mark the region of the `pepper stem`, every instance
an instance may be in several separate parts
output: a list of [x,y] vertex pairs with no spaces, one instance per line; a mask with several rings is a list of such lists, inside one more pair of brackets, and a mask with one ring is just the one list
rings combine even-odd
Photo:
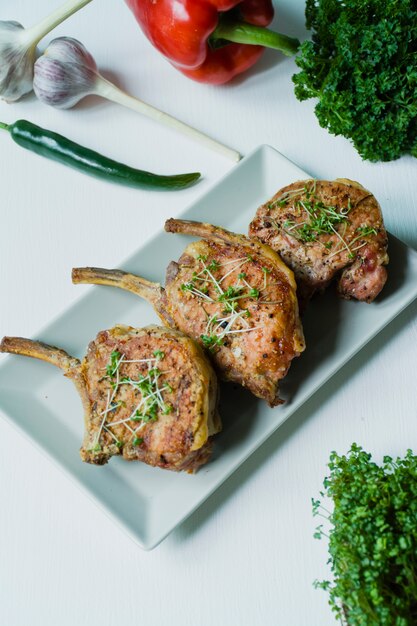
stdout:
[[93,92],[93,93],[138,112],[156,121],[176,130],[189,137],[235,161],[239,161],[242,157],[237,151],[213,139],[205,134],[164,112],[126,93],[98,74]]
[[0,129],[9,130],[9,125],[5,123],[1,122],[0,123]]
[[211,39],[218,40],[220,39],[232,42],[253,45],[258,45],[279,50],[287,56],[293,56],[298,50],[300,43],[298,39],[289,37],[283,34],[277,33],[266,28],[253,25],[243,22],[231,22],[223,21],[218,24],[215,30],[211,35]]
[[31,43],[37,43],[50,32],[65,20],[92,1],[90,0],[68,0],[63,5],[50,14],[39,23],[36,25],[26,30],[27,36]]

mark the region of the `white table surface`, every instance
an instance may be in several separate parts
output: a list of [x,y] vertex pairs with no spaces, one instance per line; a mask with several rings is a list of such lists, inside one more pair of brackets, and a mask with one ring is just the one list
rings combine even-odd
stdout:
[[[0,623],[10,626],[74,626],[122,624],[216,626],[261,624],[265,626],[329,626],[334,623],[324,592],[313,590],[313,579],[326,576],[326,545],[312,538],[316,521],[312,518],[310,499],[320,491],[330,451],[345,452],[355,440],[381,460],[382,454],[403,454],[408,447],[417,448],[417,396],[415,389],[417,326],[417,306],[410,307],[311,400],[308,415],[288,421],[217,493],[152,553],[142,552],[22,436],[0,420]],[[120,107],[93,99],[72,111],[53,111],[30,97],[13,106],[0,103],[0,120],[8,122],[24,117],[134,165],[163,173],[202,170],[205,181],[188,191],[167,195],[118,188],[83,176],[21,150],[4,135],[0,136],[1,232],[0,257],[0,334],[32,336],[90,288],[72,286],[69,271],[75,265],[115,266],[161,229],[165,219],[175,215],[214,184],[233,164],[182,137]],[[196,84],[175,71],[146,41],[122,0],[96,0],[55,32],[79,37],[94,54],[99,64],[134,93],[246,153],[261,143],[269,143],[314,176],[329,179],[340,176],[357,179],[375,193],[383,206],[387,229],[417,249],[416,160],[407,157],[389,164],[364,164],[346,139],[333,137],[318,126],[311,102],[301,104],[294,98],[291,80],[295,62],[269,51],[254,70],[230,85],[218,88]],[[52,0],[2,0],[0,18],[32,24],[58,4]],[[282,0],[275,27],[305,38],[302,0]]]

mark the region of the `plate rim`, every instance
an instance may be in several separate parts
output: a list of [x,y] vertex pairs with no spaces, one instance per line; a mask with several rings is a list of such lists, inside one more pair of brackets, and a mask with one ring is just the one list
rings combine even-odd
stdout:
[[[150,551],[159,545],[170,533],[190,516],[222,485],[226,482],[235,471],[281,427],[302,405],[310,400],[321,387],[327,384],[329,380],[413,302],[417,299],[417,289],[393,314],[386,319],[384,324],[368,334],[366,340],[353,351],[348,351],[340,361],[337,368],[329,373],[321,382],[320,387],[316,387],[298,404],[294,406],[294,410],[286,416],[284,420],[277,423],[276,427],[270,432],[265,432],[256,441],[255,447],[248,449],[241,460],[235,465],[231,466],[221,480],[207,489],[195,504],[181,513],[167,529],[156,537],[146,533],[142,539],[138,533],[134,533],[117,510],[110,509],[92,489],[85,484],[79,476],[71,471],[64,462],[60,462],[59,458],[53,455],[28,433],[23,426],[0,406],[0,416],[15,430],[34,446],[42,456],[52,463],[81,492],[93,503],[128,537],[137,545],[146,551]],[[189,212],[205,198],[231,177],[235,176],[237,171],[249,161],[258,156],[262,158],[262,153],[271,153],[275,156],[278,155],[290,163],[305,176],[310,176],[293,161],[268,144],[260,144],[212,184],[179,212],[177,218]],[[41,338],[49,328],[81,303],[99,288],[92,285],[65,307],[49,319],[34,335]],[[152,245],[161,234],[159,229],[143,244],[122,260],[118,267],[127,266],[143,247]],[[0,375],[12,359],[12,355],[6,355],[0,364]],[[398,238],[390,234],[390,236],[406,247],[406,249],[417,256],[417,252]]]

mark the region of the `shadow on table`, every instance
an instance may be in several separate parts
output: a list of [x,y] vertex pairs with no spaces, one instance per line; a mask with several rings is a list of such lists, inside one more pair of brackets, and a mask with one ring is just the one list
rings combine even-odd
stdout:
[[173,539],[180,544],[196,533],[227,500],[230,496],[238,491],[248,478],[252,477],[262,466],[263,462],[284,446],[312,415],[321,409],[328,399],[335,393],[363,366],[381,349],[387,345],[405,325],[410,320],[417,316],[417,302],[414,302],[374,338],[367,345],[367,349],[358,353],[286,421],[236,472],[187,520],[173,533]]

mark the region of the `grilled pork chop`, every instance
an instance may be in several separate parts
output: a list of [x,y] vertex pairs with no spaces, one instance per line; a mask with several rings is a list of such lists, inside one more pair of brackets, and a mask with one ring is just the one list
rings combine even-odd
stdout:
[[381,291],[387,279],[387,273],[384,266],[388,264],[387,237],[379,204],[373,195],[358,183],[345,179],[338,179],[332,182],[311,180],[295,182],[281,189],[267,202],[259,208],[249,228],[249,236],[257,239],[270,246],[279,253],[284,261],[294,272],[299,289],[300,302],[303,306],[315,292],[324,290],[335,276],[338,281],[338,291],[341,297],[348,299],[352,298],[371,303]]
[[154,326],[137,329],[125,326],[116,326],[109,330],[101,331],[89,345],[86,357],[81,362],[60,349],[29,339],[5,337],[0,345],[0,351],[24,355],[41,359],[60,367],[75,384],[83,402],[85,416],[85,435],[80,453],[83,461],[98,465],[106,464],[111,456],[122,454],[126,460],[136,460],[166,469],[192,472],[208,461],[211,453],[213,435],[222,429],[217,410],[217,379],[202,350],[195,342],[178,331]]
[[93,283],[117,286],[137,294],[151,302],[165,323],[180,330],[198,341],[208,350],[219,373],[226,380],[238,383],[248,388],[255,396],[266,400],[271,407],[279,404],[278,385],[287,372],[293,358],[299,355],[305,348],[302,328],[299,318],[294,277],[275,252],[258,242],[207,224],[172,219],[167,221],[165,228],[169,232],[183,233],[203,237],[203,240],[189,244],[178,262],[171,262],[167,269],[166,288],[123,271],[94,268],[73,269],[73,282],[78,283]]

